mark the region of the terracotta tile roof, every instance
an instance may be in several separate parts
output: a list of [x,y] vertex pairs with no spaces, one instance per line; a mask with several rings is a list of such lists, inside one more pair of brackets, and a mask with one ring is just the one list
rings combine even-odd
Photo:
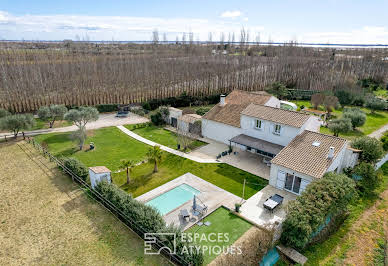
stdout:
[[194,114],[187,114],[185,115],[184,115],[178,118],[178,120],[180,120],[184,121],[188,123],[194,123],[196,121],[200,120],[202,117],[200,115]]
[[94,167],[89,167],[89,169],[93,171],[93,172],[97,174],[100,173],[108,173],[108,172],[110,173],[111,172],[107,167],[103,166],[96,166]]
[[215,121],[237,127],[240,127],[240,114],[249,104],[254,103],[263,105],[269,101],[272,96],[264,91],[254,92],[250,92],[238,90],[233,90],[225,99],[225,105],[221,106],[218,104],[213,107],[210,111],[205,114],[203,118],[206,119]]
[[241,114],[261,119],[271,121],[277,123],[291,126],[299,128],[303,126],[307,121],[310,117],[310,115],[305,114],[295,111],[288,110],[266,106],[254,104],[250,104],[247,108],[242,111]]
[[[347,140],[340,138],[319,133],[306,130],[303,133],[297,136],[279,153],[272,159],[272,163],[291,169],[297,172],[317,178],[321,178],[338,154],[347,143]],[[334,147],[334,155],[332,159],[328,159],[329,147]],[[316,142],[320,144],[316,146],[312,144]]]

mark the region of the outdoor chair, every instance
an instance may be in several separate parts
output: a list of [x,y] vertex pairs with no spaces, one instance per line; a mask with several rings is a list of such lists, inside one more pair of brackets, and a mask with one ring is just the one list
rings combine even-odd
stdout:
[[186,210],[188,209],[182,209],[181,211],[180,209],[180,214],[183,218],[183,219],[187,221],[186,218],[189,218],[190,220],[190,215],[188,211]]

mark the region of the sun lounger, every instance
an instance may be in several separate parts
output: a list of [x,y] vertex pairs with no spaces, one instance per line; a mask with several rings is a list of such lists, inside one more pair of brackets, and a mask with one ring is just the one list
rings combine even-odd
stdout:
[[181,211],[180,209],[180,214],[183,218],[184,219],[189,218],[190,220],[190,215],[188,211],[186,210],[188,209],[182,209]]

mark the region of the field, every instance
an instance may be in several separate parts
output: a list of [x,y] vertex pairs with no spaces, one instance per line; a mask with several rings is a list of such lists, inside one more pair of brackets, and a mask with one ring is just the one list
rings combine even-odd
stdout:
[[[198,176],[238,196],[242,195],[242,190],[244,179],[253,184],[246,185],[245,196],[247,199],[268,184],[266,180],[226,164],[208,164],[198,163],[163,151],[163,159],[160,165],[158,173],[153,173],[153,163],[144,163],[134,168],[131,177],[131,184],[125,185],[126,177],[125,172],[113,173],[113,181],[135,197],[140,195],[188,172]],[[137,141],[121,132],[120,130],[114,127],[110,127],[91,131],[88,131],[88,137],[86,143],[93,141],[96,147],[94,151],[85,150],[79,151],[76,145],[69,137],[70,133],[56,133],[40,135],[35,137],[38,142],[47,144],[50,151],[57,156],[75,157],[82,161],[86,166],[107,166],[110,170],[115,171],[119,170],[120,159],[131,159],[138,162],[146,160],[146,153],[150,146]]]
[[[210,237],[206,240],[201,241],[197,241],[196,244],[201,245],[207,246],[211,247],[216,245],[219,246],[230,246],[240,237],[248,230],[253,226],[250,223],[231,213],[224,207],[219,208],[204,219],[204,222],[211,222],[211,226],[202,226],[200,227],[196,225],[190,228],[186,233],[190,233],[194,234],[197,233],[201,236],[204,235],[209,236],[210,233],[217,234],[228,234],[229,240],[221,243],[208,241],[207,240],[211,240]],[[218,256],[214,254],[204,253],[204,264],[208,264]]]
[[[340,134],[339,136],[352,140],[352,139],[366,135],[367,135],[380,128],[388,123],[388,111],[378,111],[373,114],[371,113],[370,109],[366,108],[360,108],[367,114],[367,119],[364,125],[360,127],[353,131],[344,134]],[[312,108],[310,101],[291,101],[298,105],[298,107],[302,106],[302,105],[308,108]],[[342,115],[342,109],[332,111],[332,118],[340,118]],[[331,135],[333,134],[329,129],[325,127],[321,127],[320,132],[326,134]]]
[[[85,193],[66,176],[57,170],[56,166],[49,164],[47,160],[33,151],[28,157],[17,144],[1,144],[0,149],[0,169],[1,173],[0,200],[0,265],[160,265],[164,265],[168,262],[159,256],[145,256],[143,252],[143,241],[100,205],[87,197]],[[48,163],[49,167],[44,167],[38,160]]]

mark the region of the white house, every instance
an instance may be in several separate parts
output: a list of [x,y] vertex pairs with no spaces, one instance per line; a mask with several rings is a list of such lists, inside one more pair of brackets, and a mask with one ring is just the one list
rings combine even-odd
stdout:
[[346,167],[352,167],[357,163],[359,151],[349,148],[347,140],[318,133],[321,123],[318,117],[304,113],[280,108],[280,101],[276,98],[265,93],[257,93],[237,91],[233,91],[226,98],[221,96],[220,103],[210,110],[202,119],[202,136],[228,144],[237,149],[257,154],[267,162],[271,161],[269,184],[279,189],[286,190],[299,195],[311,181],[317,178],[321,178],[327,171],[335,171],[339,172]]
[[286,190],[299,195],[305,189],[308,184],[316,179],[322,178],[326,172],[335,172],[340,173],[345,167],[354,167],[358,159],[359,150],[349,148],[349,144],[347,140],[342,138],[327,135],[306,130],[297,136],[271,160],[271,164],[269,184],[279,189]]
[[89,175],[92,188],[93,188],[100,182],[104,180],[110,183],[111,183],[111,172],[107,167],[103,166],[98,166],[94,167],[89,167]]
[[196,135],[200,135],[201,133],[201,124],[197,125],[196,123],[197,121],[201,121],[202,116],[195,114],[186,114],[184,115],[179,117],[177,121],[177,128],[178,132],[191,133]]
[[182,115],[183,111],[180,109],[179,109],[172,107],[168,107],[169,112],[168,121],[165,121],[169,124],[174,127],[177,127],[178,117],[179,119]]

